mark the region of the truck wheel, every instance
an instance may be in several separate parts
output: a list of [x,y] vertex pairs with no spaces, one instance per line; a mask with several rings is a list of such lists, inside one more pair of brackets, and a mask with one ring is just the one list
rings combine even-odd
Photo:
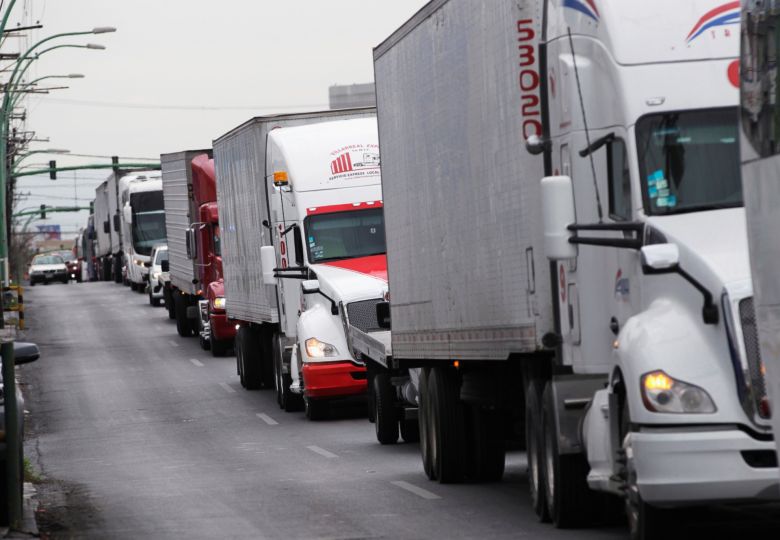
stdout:
[[551,519],[557,528],[568,528],[586,525],[594,510],[594,494],[587,485],[588,464],[584,454],[560,455],[558,445],[557,428],[552,383],[548,382],[542,395],[542,430],[544,436],[542,440],[544,459],[544,489]]
[[469,406],[467,411],[471,426],[470,434],[469,479],[478,482],[493,482],[501,480],[505,466],[505,438],[503,418],[498,411],[483,408],[477,405]]
[[374,374],[372,387],[374,396],[374,411],[376,436],[379,443],[384,445],[397,443],[399,435],[399,421],[397,412],[395,408],[395,401],[394,390],[387,372],[380,371]]
[[177,331],[178,335],[182,337],[190,337],[192,334],[192,330],[191,325],[186,315],[187,307],[184,296],[180,294],[176,294],[174,297],[174,307]]
[[207,351],[211,350],[211,344],[210,340],[206,340],[204,337],[199,335],[199,344],[202,350]]
[[532,379],[526,387],[525,400],[525,432],[528,468],[528,479],[532,508],[541,522],[549,522],[550,518],[543,486],[543,466],[541,416],[541,394],[538,383]]
[[113,266],[113,274],[114,282],[118,284],[123,283],[122,266],[120,258],[115,258]]
[[429,368],[423,368],[420,370],[419,383],[419,405],[418,412],[420,448],[424,471],[427,477],[431,480],[436,480],[435,471],[433,466],[431,450],[432,450],[432,436],[430,416],[429,389]]
[[237,374],[240,379],[241,386],[245,389],[245,381],[243,372],[242,345],[241,338],[242,340],[242,333],[240,326],[234,338],[234,346],[236,358],[236,368]]
[[260,388],[261,384],[260,370],[261,364],[259,339],[257,333],[252,328],[242,326],[239,331],[242,333],[241,343],[242,361],[242,369],[244,381],[244,387],[248,390],[255,390]]
[[325,400],[315,400],[308,398],[304,398],[304,409],[306,418],[312,421],[319,421],[327,419],[329,414],[329,403]]
[[404,442],[408,443],[412,443],[420,441],[420,429],[418,420],[412,419],[403,419],[399,421],[400,434]]
[[621,448],[620,457],[623,464],[620,475],[623,479],[625,488],[625,510],[629,527],[631,540],[653,540],[669,537],[670,523],[674,522],[675,528],[679,527],[679,516],[675,516],[674,520],[670,519],[671,510],[662,509],[649,505],[643,500],[639,491],[637,479],[637,472],[632,459],[628,457],[632,455],[630,444],[630,412],[628,406],[627,399],[623,398],[621,406],[620,431]]
[[212,337],[210,341],[210,347],[212,356],[217,357],[222,357],[226,355],[230,347],[229,342],[222,340],[218,340]]
[[460,383],[458,373],[453,369],[437,367],[431,370],[429,384],[430,416],[432,435],[431,455],[436,477],[440,483],[455,483],[463,480],[465,469],[465,451],[464,408],[459,398],[460,394]]
[[138,289],[138,287],[136,283],[134,282],[130,282],[129,285],[132,291],[136,292]]

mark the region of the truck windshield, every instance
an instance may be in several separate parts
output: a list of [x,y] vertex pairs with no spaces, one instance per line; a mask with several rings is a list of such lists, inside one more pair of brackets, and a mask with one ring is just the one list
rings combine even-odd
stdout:
[[642,117],[636,124],[637,151],[644,206],[648,215],[661,215],[742,206],[738,136],[738,117],[736,108],[722,108],[658,114]]
[[137,254],[150,255],[153,247],[157,244],[164,242],[166,239],[165,216],[164,211],[143,212],[135,213],[133,216],[132,226],[133,246]]
[[308,216],[304,221],[306,233],[309,261],[314,263],[384,254],[386,252],[383,213],[381,207],[363,210],[358,210]]

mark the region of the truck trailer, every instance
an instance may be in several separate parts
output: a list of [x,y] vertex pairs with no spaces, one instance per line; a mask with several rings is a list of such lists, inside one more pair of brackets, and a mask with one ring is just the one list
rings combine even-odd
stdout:
[[214,141],[225,275],[226,314],[240,325],[236,339],[237,368],[242,385],[249,390],[263,386],[276,389],[279,406],[294,411],[303,403],[308,419],[326,418],[331,400],[364,394],[366,386],[364,361],[353,352],[346,337],[347,321],[360,319],[366,330],[375,326],[374,306],[386,292],[386,267],[375,109],[354,109],[254,118]]
[[222,260],[220,250],[220,238],[219,217],[216,202],[216,180],[211,149],[179,152],[161,155],[166,226],[168,237],[168,270],[164,280],[164,298],[170,316],[176,320],[178,334],[183,337],[198,335],[203,348],[210,348],[215,357],[221,355],[232,347],[235,334],[235,324],[228,321],[224,311],[224,298],[222,288]]
[[389,305],[378,305],[377,321],[390,328],[389,340],[364,340],[364,356],[382,358],[391,380],[402,382],[416,369],[423,468],[429,478],[444,482],[496,479],[503,474],[505,441],[524,430],[532,505],[539,516],[561,527],[581,525],[597,514],[595,507],[622,499],[633,539],[668,535],[667,509],[731,501],[773,501],[780,497],[772,431],[762,389],[764,374],[750,345],[756,338],[746,308],[752,301],[740,180],[737,118],[738,92],[739,5],[717,1],[643,1],[433,0],[374,50],[388,257]]
[[110,220],[110,214],[108,204],[108,182],[104,181],[95,189],[94,210],[94,226],[96,235],[95,242],[95,260],[94,265],[98,281],[107,281],[111,279],[112,260]]
[[[780,13],[775,5],[752,1],[742,2],[741,98],[742,176],[754,293],[752,305],[739,306],[745,313],[746,321],[755,328],[748,335],[752,338],[758,337],[757,341],[745,341],[749,353],[758,364],[757,371],[766,370],[765,380],[748,379],[762,391],[772,420],[774,433],[780,433],[780,416],[777,412],[780,401],[780,282],[777,271],[780,266],[780,242],[776,232],[780,230],[780,186],[777,180],[780,176],[780,142],[777,138],[779,113],[776,60],[773,55],[780,47],[780,36],[767,29],[776,28],[780,20]],[[780,442],[776,438],[777,450],[780,457]]]

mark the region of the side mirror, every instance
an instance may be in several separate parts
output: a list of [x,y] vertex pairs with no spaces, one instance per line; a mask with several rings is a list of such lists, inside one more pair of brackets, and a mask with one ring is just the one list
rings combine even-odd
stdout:
[[305,262],[304,255],[304,248],[302,234],[300,227],[296,226],[294,232],[294,246],[296,262],[296,266],[303,266]]
[[169,272],[170,267],[169,262],[169,260],[162,260],[160,264],[162,273],[163,272]]
[[129,204],[124,206],[123,211],[124,219],[126,223],[132,223],[132,210]]
[[119,231],[121,226],[119,214],[115,214],[113,217],[113,222],[114,230],[118,232]]
[[110,224],[109,220],[105,220],[103,223],[103,229],[105,234],[109,234],[110,232]]
[[277,285],[277,279],[274,274],[274,269],[276,266],[276,254],[274,246],[261,246],[261,268],[263,281],[265,285]]
[[545,252],[548,259],[553,260],[571,259],[577,257],[577,247],[569,242],[574,233],[567,228],[576,222],[573,188],[571,178],[567,176],[552,176],[541,179],[541,191]]
[[15,364],[17,365],[29,363],[39,359],[40,353],[38,346],[34,343],[26,342],[14,342],[14,352]]
[[377,323],[380,328],[389,330],[391,327],[390,302],[380,302],[375,305],[376,307]]
[[316,280],[308,280],[302,281],[301,286],[302,293],[305,295],[311,294],[315,294],[319,292],[319,281],[315,279]]
[[193,228],[189,228],[185,233],[185,241],[187,254],[188,258],[193,260],[197,258],[197,245],[195,232]]
[[654,244],[642,246],[640,251],[643,271],[647,273],[657,273],[674,272],[678,270],[680,258],[679,249],[676,244],[667,243],[663,244]]

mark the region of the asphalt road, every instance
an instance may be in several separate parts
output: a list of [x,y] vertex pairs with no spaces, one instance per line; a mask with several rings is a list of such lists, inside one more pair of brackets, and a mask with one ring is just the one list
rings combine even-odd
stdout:
[[[45,480],[39,486],[38,524],[44,536],[106,538],[482,538],[577,539],[626,538],[622,525],[573,531],[558,530],[537,521],[529,506],[524,454],[510,454],[504,482],[478,485],[442,485],[428,481],[423,473],[417,444],[379,445],[360,405],[338,409],[336,418],[321,422],[308,422],[301,413],[285,413],[278,408],[272,391],[244,391],[239,385],[233,357],[215,358],[200,349],[195,338],[179,338],[164,309],[149,307],[146,297],[111,282],[40,286],[25,291],[29,339],[41,345],[42,359],[19,369],[29,412],[26,452]],[[778,509],[763,508],[735,511],[721,509],[701,515],[688,530],[695,537],[754,533],[773,538],[780,529]]]

